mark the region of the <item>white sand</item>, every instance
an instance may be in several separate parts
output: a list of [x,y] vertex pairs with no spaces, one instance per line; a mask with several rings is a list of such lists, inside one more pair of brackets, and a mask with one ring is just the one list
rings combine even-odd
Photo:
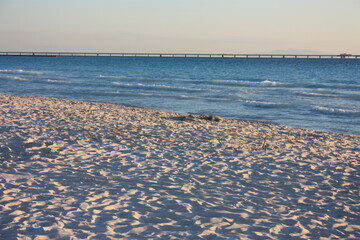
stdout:
[[29,97],[0,94],[0,239],[265,239],[360,239],[360,197],[359,144],[360,137],[284,127],[248,121],[227,120],[211,121],[201,118],[108,104],[63,100],[41,97]]

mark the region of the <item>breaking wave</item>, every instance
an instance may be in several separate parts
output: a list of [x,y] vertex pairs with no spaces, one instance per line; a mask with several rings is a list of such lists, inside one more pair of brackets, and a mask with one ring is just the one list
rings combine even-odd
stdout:
[[129,77],[122,75],[117,76],[115,75],[116,76],[111,75],[107,76],[108,75],[99,75],[99,78],[114,79],[126,79]]
[[207,89],[194,88],[186,87],[180,87],[165,85],[151,84],[133,83],[135,84],[116,82],[112,82],[112,84],[119,86],[131,88],[148,89],[153,90],[172,91],[194,91],[198,92],[203,91],[210,91]]
[[283,83],[281,82],[266,80],[256,82],[248,81],[227,80],[226,80],[211,80],[207,81],[207,83],[215,85],[229,85],[233,86],[252,87],[286,87],[291,85],[289,84]]
[[59,80],[50,79],[46,80],[48,82],[53,83],[64,84],[68,84],[72,82],[64,80]]
[[243,104],[246,106],[254,107],[267,108],[272,108],[287,107],[293,104],[289,103],[273,102],[262,101],[258,101],[248,100]]
[[316,106],[312,106],[312,109],[323,114],[340,115],[359,115],[360,117],[360,110],[348,109],[336,108],[332,108],[321,106],[314,105]]
[[333,93],[335,92],[330,93],[326,93],[310,92],[297,92],[297,94],[304,96],[315,97],[319,97],[336,98],[352,98],[356,99],[356,98],[360,99],[360,95],[352,94],[347,94]]
[[44,72],[34,71],[29,71],[21,69],[12,70],[8,69],[0,69],[0,72],[3,72],[11,74],[12,73],[16,73],[24,75],[42,75],[43,73]]
[[131,97],[136,96],[154,96],[154,94],[148,93],[133,92],[121,91],[104,91],[102,92],[96,92],[93,94],[98,95],[110,95],[127,96]]
[[167,81],[171,81],[175,80],[171,78],[159,78],[153,77],[155,78],[149,77],[144,77],[134,76],[116,75],[99,75],[98,78],[105,79],[126,79],[136,81]]
[[191,99],[204,100],[214,102],[225,102],[232,101],[231,99],[225,98],[206,97],[197,96],[183,95],[178,95],[180,96],[175,96],[176,98],[183,99]]
[[10,75],[0,75],[0,80],[1,78],[4,79],[14,80],[21,81],[28,81],[28,79],[23,77]]

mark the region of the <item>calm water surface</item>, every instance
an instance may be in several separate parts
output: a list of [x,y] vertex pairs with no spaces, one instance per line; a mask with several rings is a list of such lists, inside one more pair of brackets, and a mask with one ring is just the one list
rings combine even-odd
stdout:
[[194,58],[90,57],[0,57],[0,92],[13,94],[58,97],[68,99],[98,101],[134,105],[160,110],[184,113],[215,114],[226,118],[247,119],[275,123],[288,126],[360,135],[360,60],[352,59],[268,59]]

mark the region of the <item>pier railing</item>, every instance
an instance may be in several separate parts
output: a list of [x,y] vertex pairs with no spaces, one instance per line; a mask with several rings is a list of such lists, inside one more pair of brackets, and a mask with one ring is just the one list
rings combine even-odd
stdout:
[[220,54],[222,53],[216,54],[192,53],[115,53],[93,52],[9,52],[4,51],[0,52],[0,56],[16,56],[39,57],[62,57],[71,56],[98,57],[171,57],[212,58],[289,58],[318,59],[360,59],[360,55],[344,54],[333,55],[329,54],[328,55],[310,54]]

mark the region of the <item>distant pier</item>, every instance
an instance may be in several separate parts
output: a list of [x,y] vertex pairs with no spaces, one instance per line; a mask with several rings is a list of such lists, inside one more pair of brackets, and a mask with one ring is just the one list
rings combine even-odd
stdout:
[[303,54],[221,54],[187,53],[113,53],[91,52],[0,52],[0,56],[10,56],[33,57],[85,57],[162,57],[173,58],[177,57],[190,58],[279,58],[294,59],[298,58],[305,59],[360,59],[360,55],[356,55],[344,53],[335,55]]

